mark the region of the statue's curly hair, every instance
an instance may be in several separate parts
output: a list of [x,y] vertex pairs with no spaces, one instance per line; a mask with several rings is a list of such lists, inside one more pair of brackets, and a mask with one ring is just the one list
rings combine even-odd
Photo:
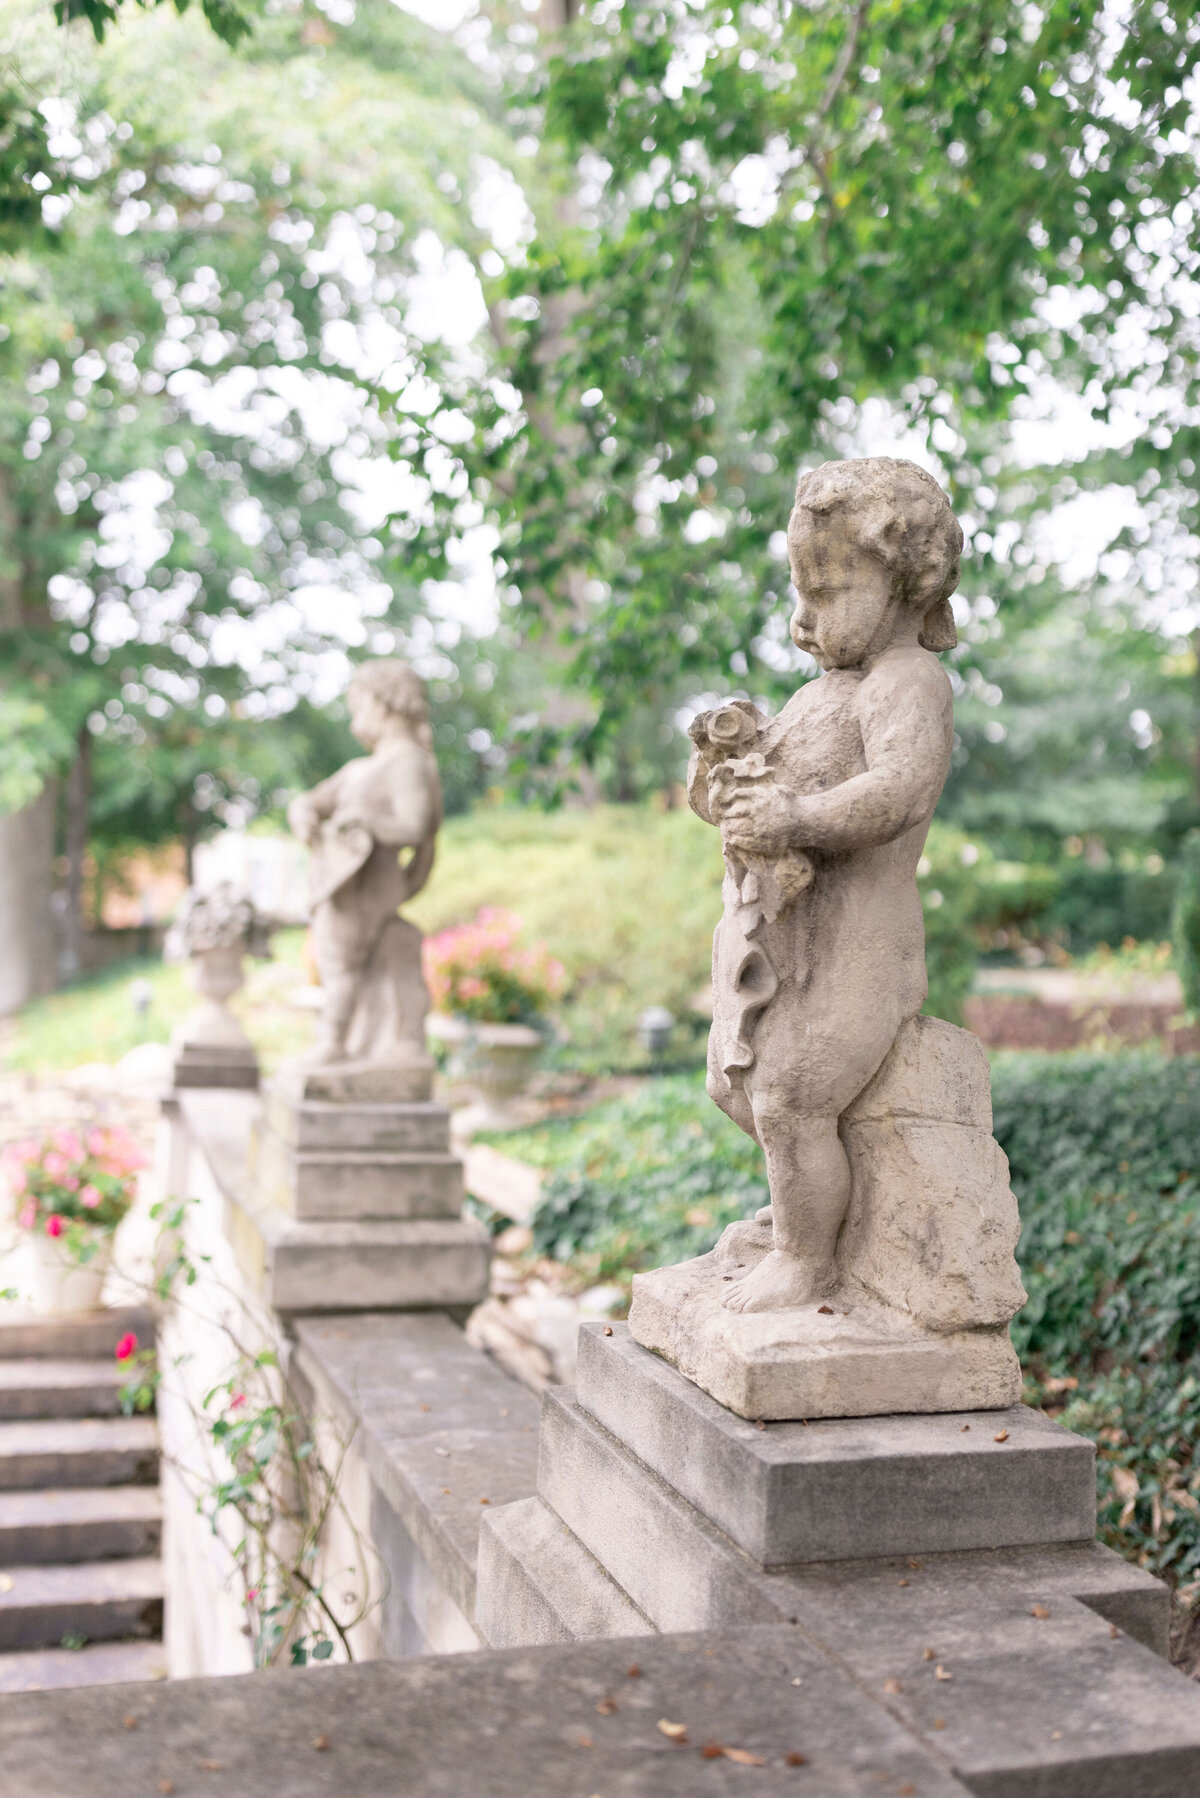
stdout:
[[369,693],[391,712],[406,719],[416,727],[416,733],[427,746],[432,740],[429,722],[429,707],[424,682],[407,663],[398,658],[369,660],[355,666],[347,692]]
[[957,634],[949,599],[958,584],[963,534],[944,491],[933,477],[913,462],[888,456],[828,462],[800,476],[788,530],[789,544],[793,543],[803,514],[825,515],[844,510],[851,516],[856,539],[898,578],[905,601],[920,608],[924,618],[919,640],[926,649],[939,652],[956,646]]

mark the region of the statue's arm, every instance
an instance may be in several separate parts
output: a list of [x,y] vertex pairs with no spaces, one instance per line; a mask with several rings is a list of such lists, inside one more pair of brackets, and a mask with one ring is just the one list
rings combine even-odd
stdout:
[[340,771],[308,791],[297,795],[289,804],[287,814],[289,826],[295,835],[305,842],[311,842],[321,821],[334,813],[338,802]]
[[409,771],[401,781],[389,777],[390,771],[381,773],[366,784],[359,784],[345,811],[336,813],[335,820],[339,826],[365,828],[377,844],[394,849],[416,848],[435,835],[441,821],[440,787],[435,773],[429,772],[422,778],[413,778]]
[[867,770],[818,794],[799,794],[776,785],[760,794],[734,794],[722,814],[723,833],[734,848],[772,852],[794,847],[835,854],[889,843],[931,815],[947,776],[952,732],[951,692],[943,669],[936,664],[914,681],[911,666],[871,682],[869,690],[861,690],[859,718]]

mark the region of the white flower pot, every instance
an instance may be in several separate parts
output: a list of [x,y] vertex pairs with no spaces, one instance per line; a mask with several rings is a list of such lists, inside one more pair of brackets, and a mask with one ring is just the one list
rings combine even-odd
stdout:
[[76,1263],[62,1244],[62,1240],[49,1237],[42,1232],[31,1233],[28,1242],[28,1278],[35,1310],[44,1314],[58,1315],[98,1309],[105,1280],[112,1262],[113,1244],[112,1232],[96,1233],[101,1236],[98,1249],[83,1266]]
[[525,1090],[546,1045],[546,1037],[538,1030],[523,1024],[487,1023],[434,1013],[427,1018],[428,1034],[454,1047],[456,1063],[472,1095],[472,1102],[456,1121],[456,1129],[463,1134],[482,1131],[519,1129],[524,1121],[515,1110],[512,1102]]

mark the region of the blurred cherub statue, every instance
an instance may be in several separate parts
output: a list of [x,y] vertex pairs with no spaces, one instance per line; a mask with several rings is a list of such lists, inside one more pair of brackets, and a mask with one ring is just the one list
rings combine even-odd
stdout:
[[292,831],[312,849],[309,884],[314,952],[326,997],[312,1061],[319,1064],[355,1061],[425,1069],[429,1064],[423,1035],[428,999],[421,968],[421,932],[397,911],[427,883],[442,815],[441,791],[423,682],[405,662],[391,659],[364,662],[353,673],[348,693],[352,732],[369,752],[292,801],[287,814]]

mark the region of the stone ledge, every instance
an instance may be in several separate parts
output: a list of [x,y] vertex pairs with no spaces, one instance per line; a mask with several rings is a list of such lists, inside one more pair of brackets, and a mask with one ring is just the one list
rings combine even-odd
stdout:
[[441,1585],[469,1623],[474,1621],[479,1528],[489,1506],[505,1506],[535,1491],[537,1448],[537,1401],[467,1342],[461,1330],[443,1315],[385,1313],[297,1319],[295,1367],[311,1387],[317,1407],[352,1434],[376,1485]]
[[479,1541],[479,1591],[482,1597],[476,1613],[476,1626],[486,1643],[499,1648],[653,1634],[653,1626],[591,1556],[569,1529],[540,1499],[533,1497],[484,1514]]
[[[373,1664],[0,1698],[1,1798],[78,1798],[81,1793],[154,1793],[166,1783],[185,1798],[472,1798],[766,1798],[873,1798],[912,1790],[922,1798],[964,1798],[970,1789],[898,1719],[792,1628],[675,1638],[622,1640]],[[753,1769],[701,1751],[714,1742],[756,1757]],[[687,1742],[671,1742],[657,1726],[661,1718],[683,1723]],[[786,1765],[788,1754],[803,1754],[803,1768]],[[1107,1786],[1089,1798],[1114,1798]]]
[[763,1430],[729,1412],[674,1368],[633,1341],[627,1325],[583,1324],[579,1336],[578,1404],[762,1566],[1089,1539],[1096,1530],[1093,1444],[1023,1406],[995,1412],[773,1423]]

